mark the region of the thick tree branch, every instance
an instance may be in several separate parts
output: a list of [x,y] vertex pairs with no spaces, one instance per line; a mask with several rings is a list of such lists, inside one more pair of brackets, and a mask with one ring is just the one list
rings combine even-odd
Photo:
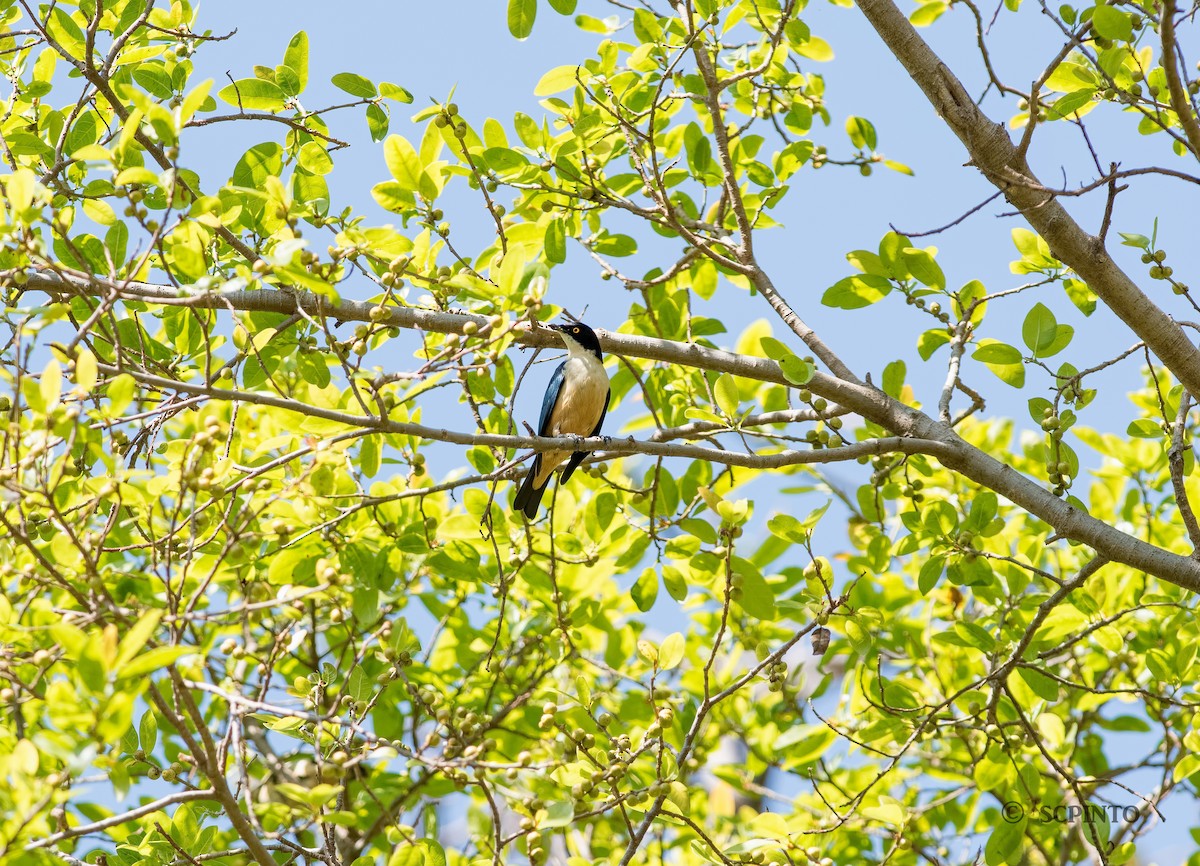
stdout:
[[1052,195],[1035,188],[1041,185],[1001,124],[992,122],[969,96],[962,85],[891,0],[856,0],[858,7],[952,131],[964,143],[973,164],[997,187],[1046,241],[1055,256],[1082,277],[1099,297],[1138,335],[1190,391],[1200,394],[1200,353],[1172,319],[1146,296],[1109,255],[1102,240],[1086,232]]
[[1176,0],[1163,0],[1160,21],[1160,30],[1162,45],[1161,63],[1167,81],[1170,103],[1177,116],[1185,134],[1193,156],[1200,159],[1200,125],[1198,121],[1185,84],[1179,75],[1180,60],[1178,56],[1175,29]]
[[[883,427],[895,436],[927,443],[918,448],[972,481],[997,492],[1053,527],[1060,536],[1081,542],[1113,561],[1123,563],[1200,594],[1200,562],[1148,544],[1080,511],[1008,465],[962,440],[951,428],[869,386],[816,372],[806,388]],[[157,389],[274,406],[386,432],[401,432],[452,443],[547,450],[564,445],[564,441],[442,431],[417,425],[400,425],[387,419],[311,407],[271,394],[217,389],[102,365],[104,373],[131,372],[143,383]],[[309,294],[277,290],[199,292],[181,297],[178,289],[142,283],[117,284],[121,297],[164,303],[183,303],[202,308],[292,313],[299,309],[342,320],[370,321],[371,303],[346,300],[335,302]],[[685,343],[597,330],[603,349],[610,353],[709,370],[792,387],[775,361]],[[847,448],[828,452],[789,452],[797,457],[746,455],[738,456],[697,446],[583,440],[592,450],[685,457],[753,467],[758,460],[781,460],[777,466],[845,459]],[[388,306],[389,318],[380,324],[459,334],[467,321],[475,322],[481,333],[489,321],[484,316]],[[55,293],[99,294],[112,286],[103,281],[38,273],[28,278],[27,287]],[[557,337],[547,329],[537,328],[516,334],[522,344],[541,347],[560,345]],[[697,448],[700,452],[657,453],[654,449]]]

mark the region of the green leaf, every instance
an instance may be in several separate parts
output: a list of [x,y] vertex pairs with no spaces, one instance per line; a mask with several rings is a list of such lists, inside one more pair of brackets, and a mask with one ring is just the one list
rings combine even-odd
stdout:
[[811,380],[815,372],[815,368],[810,364],[795,356],[791,355],[779,361],[781,371],[786,379],[793,385],[804,386]]
[[809,533],[798,519],[791,515],[783,514],[775,514],[768,521],[768,530],[773,534],[779,537],[795,543],[808,543]]
[[1062,93],[1069,93],[1082,89],[1095,89],[1100,82],[1092,70],[1080,63],[1070,60],[1066,60],[1058,65],[1044,84],[1047,89]]
[[912,248],[912,244],[908,238],[894,231],[890,231],[881,239],[878,249],[878,256],[892,279],[900,280],[906,279],[910,276],[905,263],[903,254],[905,250]]
[[923,563],[918,576],[918,588],[922,594],[927,595],[940,579],[944,572],[946,557],[942,556],[932,556]]
[[195,647],[181,646],[161,646],[153,648],[137,657],[118,673],[119,679],[127,679],[151,673],[173,663],[185,655],[196,653]]
[[405,190],[415,193],[420,189],[423,167],[416,151],[407,139],[399,135],[390,135],[384,143],[385,161],[392,176]]
[[1020,364],[1023,356],[1018,349],[1010,345],[997,341],[990,340],[986,342],[982,342],[972,354],[972,358],[986,364],[997,364],[1001,365]]
[[944,290],[946,283],[944,273],[930,252],[924,249],[910,248],[903,250],[902,255],[905,264],[910,274],[926,286],[940,290]]
[[894,398],[899,398],[905,381],[906,373],[906,366],[903,361],[897,360],[889,363],[884,369],[881,383],[883,392]]
[[84,392],[91,392],[98,378],[98,370],[96,356],[92,351],[84,347],[80,347],[77,351],[75,359],[76,363],[73,377],[79,389]]
[[131,402],[136,388],[136,381],[129,373],[122,373],[109,381],[106,390],[106,398],[108,403],[106,415],[110,418],[117,418],[121,415]]
[[834,52],[828,42],[818,36],[812,36],[807,40],[794,48],[795,52],[799,55],[818,62],[827,62],[834,59]]
[[658,667],[663,671],[675,668],[683,659],[685,651],[685,641],[683,635],[677,631],[666,637],[659,646]]
[[376,102],[368,105],[365,113],[369,133],[373,141],[381,141],[386,137],[390,124],[390,118],[386,110]]
[[548,802],[545,807],[547,814],[546,818],[539,822],[539,826],[550,829],[569,825],[574,819],[575,802],[568,800],[556,800]]
[[669,566],[662,568],[662,577],[663,585],[673,600],[681,602],[686,598],[688,590],[686,581],[682,573],[679,569]]
[[549,0],[550,6],[557,12],[562,15],[570,15],[574,13],[577,5],[577,0]]
[[770,587],[756,570],[750,569],[742,573],[743,578],[742,597],[738,603],[750,615],[763,620],[772,620],[776,618],[775,599],[774,594]]
[[153,710],[147,710],[142,717],[138,725],[139,735],[139,746],[148,753],[152,753],[157,743],[157,735],[158,729],[155,715]]
[[636,606],[643,612],[649,611],[653,606],[656,600],[658,592],[658,576],[654,568],[648,566],[641,574],[631,589],[631,595]]
[[1067,94],[1057,100],[1048,108],[1047,115],[1049,119],[1061,119],[1073,116],[1091,103],[1096,92],[1095,88],[1084,88]]
[[1161,423],[1147,418],[1133,420],[1127,427],[1127,435],[1137,438],[1154,439],[1160,439],[1167,435],[1164,431]]
[[50,36],[61,46],[61,50],[65,51],[75,59],[81,59],[86,49],[83,30],[62,7],[54,6],[51,11],[47,24],[47,30]]
[[57,407],[61,396],[63,377],[62,365],[54,358],[50,358],[46,364],[39,379],[38,389],[44,411],[48,412]]
[[591,243],[591,249],[600,254],[617,257],[624,257],[636,254],[638,248],[637,241],[631,236],[620,234],[607,234],[596,238]]
[[575,65],[565,65],[553,68],[543,75],[535,87],[534,92],[535,96],[549,96],[575,87],[580,68]]
[[692,289],[702,298],[708,300],[713,297],[717,288],[718,274],[715,264],[709,258],[701,258],[691,266]]
[[945,327],[928,330],[922,333],[918,339],[918,352],[922,360],[928,361],[935,351],[942,346],[950,343],[951,337]]
[[954,624],[954,629],[963,639],[967,645],[987,652],[994,648],[996,643],[994,637],[982,627],[970,621],[961,621]]
[[302,146],[297,156],[298,161],[305,170],[318,175],[325,175],[333,170],[333,162],[324,146],[315,141],[309,141]]
[[760,339],[760,344],[767,357],[773,360],[779,361],[784,358],[792,356],[793,354],[789,347],[780,341],[772,337],[765,336]]
[[364,475],[369,478],[373,478],[377,474],[380,467],[380,449],[378,437],[373,435],[363,437],[359,458],[359,465]]
[[283,161],[283,149],[277,142],[264,142],[249,149],[239,160],[233,171],[233,181],[235,185],[251,189],[264,189],[268,177],[278,177],[282,171]]
[[1063,324],[1059,324],[1056,328],[1054,336],[1050,344],[1040,351],[1036,356],[1040,358],[1045,358],[1053,356],[1067,347],[1073,338],[1074,330],[1072,326]]
[[702,179],[715,167],[712,152],[712,144],[710,140],[703,132],[699,124],[693,121],[685,130],[684,141],[688,164],[693,176]]
[[330,82],[336,87],[351,95],[366,99],[372,99],[378,97],[378,92],[374,84],[369,79],[354,73],[343,72],[334,75]]
[[288,97],[294,97],[298,95],[299,91],[299,79],[295,72],[289,67],[281,64],[274,69],[272,75],[274,77],[267,80],[273,80]]
[[119,643],[116,657],[113,663],[114,669],[118,671],[140,652],[153,634],[162,616],[162,610],[152,609],[145,612],[124,635]]
[[636,642],[636,647],[638,655],[648,664],[657,668],[658,660],[658,648],[651,641],[643,639]]
[[1028,819],[1024,814],[1020,814],[1016,822],[1010,823],[1006,820],[996,821],[985,845],[984,858],[987,866],[999,866],[1006,864],[1021,862],[1021,858],[1017,856],[1025,835],[1026,824]]
[[483,157],[488,166],[500,174],[524,168],[530,164],[524,155],[514,150],[504,147],[491,147],[484,151]]
[[509,0],[507,12],[507,24],[511,35],[519,40],[523,40],[531,35],[537,11],[537,0]]
[[380,96],[400,103],[409,104],[413,102],[413,94],[405,88],[390,82],[380,82],[378,87]]
[[717,404],[724,414],[731,417],[736,415],[740,400],[737,384],[733,376],[728,373],[723,373],[718,378],[714,387],[714,392]]
[[855,148],[873,150],[877,147],[877,138],[876,131],[872,123],[865,118],[854,116],[849,116],[846,121],[845,128]]
[[223,101],[246,110],[280,111],[285,107],[287,96],[276,83],[257,78],[247,78],[236,81],[220,90],[217,95]]
[[822,303],[827,306],[843,309],[857,309],[872,305],[885,297],[892,289],[892,284],[885,278],[869,274],[861,274],[842,279],[827,290],[822,297]]
[[375,201],[384,209],[393,212],[399,212],[415,206],[415,199],[412,192],[396,181],[384,181],[372,187],[371,194]]
[[1059,684],[1053,679],[1037,670],[1022,666],[1017,668],[1017,673],[1034,694],[1051,703],[1057,702],[1059,697]]
[[962,527],[976,533],[981,533],[998,514],[998,497],[992,490],[981,490],[972,501],[968,518]]
[[306,31],[300,31],[293,36],[284,52],[283,63],[296,74],[298,82],[297,94],[302,93],[307,86],[308,76],[309,41]]
[[1092,23],[1096,33],[1107,39],[1127,42],[1133,40],[1133,33],[1132,22],[1129,14],[1113,6],[1102,4],[1093,8]]
[[349,695],[358,701],[367,700],[371,695],[371,686],[367,678],[360,665],[355,665],[347,678],[344,693]]
[[985,337],[971,357],[983,362],[993,374],[1008,384],[1020,388],[1025,384],[1025,369],[1020,351],[1011,346]]
[[1030,310],[1025,319],[1022,328],[1022,335],[1025,343],[1035,357],[1039,357],[1055,343],[1058,338],[1058,327],[1056,319],[1052,311],[1043,304],[1039,302]]
[[1194,754],[1185,754],[1173,770],[1174,781],[1179,782],[1188,778],[1200,770],[1200,755]]
[[544,242],[544,251],[547,261],[558,264],[565,262],[566,256],[566,245],[565,226],[562,219],[554,219],[547,226]]
[[846,255],[847,260],[850,264],[861,272],[885,278],[890,276],[889,270],[877,254],[866,250],[855,250]]
[[915,27],[922,27],[929,26],[949,8],[947,4],[941,0],[933,0],[933,2],[924,2],[908,16],[910,21]]
[[1086,316],[1090,316],[1095,311],[1097,304],[1097,296],[1083,280],[1068,278],[1063,283],[1065,291],[1072,304]]
[[208,268],[205,251],[208,239],[208,232],[195,221],[184,221],[164,241],[165,263],[177,277],[182,276],[188,281],[194,281],[207,273]]
[[972,310],[970,320],[975,325],[981,324],[987,309],[987,303],[981,300],[987,295],[985,286],[979,280],[973,280],[960,288],[955,295],[954,305],[957,313],[961,316],[965,315],[967,310]]
[[151,94],[161,99],[169,99],[175,94],[170,79],[161,64],[147,64],[136,68],[132,74],[135,81]]

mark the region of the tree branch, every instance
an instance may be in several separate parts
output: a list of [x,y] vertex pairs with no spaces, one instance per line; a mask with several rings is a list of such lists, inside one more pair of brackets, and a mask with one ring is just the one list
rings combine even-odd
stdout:
[[134,809],[88,824],[76,826],[36,841],[26,846],[26,851],[31,851],[52,845],[64,839],[86,835],[104,830],[145,816],[174,804],[198,800],[217,800],[216,792],[211,789],[178,791]]
[[1192,393],[1200,393],[1200,353],[1171,318],[1147,297],[1111,258],[1100,239],[1083,230],[1052,195],[1029,188],[1029,183],[1042,186],[1001,125],[993,122],[979,108],[962,85],[891,0],[856,0],[858,7],[952,131],[964,143],[973,164],[996,186],[1048,243],[1055,257],[1074,270],[1133,332],[1137,334]]
[[953,450],[944,442],[904,437],[881,438],[825,450],[803,451],[786,450],[771,454],[758,454],[730,451],[704,446],[610,437],[532,437],[483,433],[466,433],[409,422],[400,422],[373,415],[361,415],[313,406],[269,393],[223,389],[184,382],[101,363],[98,370],[110,375],[126,373],[142,384],[158,390],[204,395],[212,399],[272,407],[340,423],[352,427],[373,429],[381,433],[409,436],[454,444],[509,449],[600,451],[606,456],[636,454],[704,460],[725,465],[764,469],[819,463],[844,462],[865,455],[888,453],[923,454],[953,456]]
[[[1135,538],[1081,511],[1002,462],[957,436],[951,428],[867,385],[846,381],[818,371],[804,387],[905,439],[924,440],[927,451],[949,469],[1000,494],[1052,526],[1060,536],[1086,544],[1112,561],[1123,563],[1200,594],[1200,563]],[[370,321],[371,303],[343,300],[336,302],[307,293],[278,290],[199,292],[181,297],[178,289],[143,283],[106,281],[65,275],[36,274],[29,277],[27,286],[55,293],[97,294],[112,285],[123,296],[135,300],[184,303],[200,308],[222,308],[290,314],[299,309],[344,320]],[[100,366],[107,374],[130,372],[140,381],[157,389],[274,406],[386,432],[402,432],[454,443],[549,450],[566,444],[575,449],[577,440],[530,439],[473,433],[454,433],[416,425],[401,425],[376,416],[364,416],[313,407],[271,394],[217,389],[104,365]],[[774,361],[697,345],[598,330],[602,348],[611,353],[741,376],[794,388]],[[484,316],[388,306],[389,318],[380,324],[457,334],[469,320],[482,330],[490,324]],[[783,466],[843,459],[848,452],[844,447],[818,459],[807,455],[827,452],[799,452],[791,465],[777,456],[740,455],[751,467],[756,460],[775,459]],[[538,347],[558,345],[558,338],[546,328],[535,328],[514,334],[519,343]],[[696,448],[700,446],[660,445],[643,442],[616,453],[654,453],[650,447]],[[726,452],[705,453],[696,458],[730,463],[734,458]],[[586,447],[610,450],[619,446],[593,438]],[[682,451],[673,456],[696,456]]]
[[1162,0],[1162,9],[1160,19],[1160,31],[1162,46],[1161,64],[1165,74],[1171,107],[1175,112],[1184,131],[1193,156],[1200,159],[1200,125],[1186,88],[1179,75],[1180,58],[1177,53],[1174,17],[1176,13],[1176,0]]

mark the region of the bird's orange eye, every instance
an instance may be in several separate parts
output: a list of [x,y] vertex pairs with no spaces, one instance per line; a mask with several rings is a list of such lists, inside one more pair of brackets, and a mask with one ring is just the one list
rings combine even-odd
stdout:
[[573,328],[573,332],[577,334],[580,333],[580,329],[578,327],[574,327],[576,328]]

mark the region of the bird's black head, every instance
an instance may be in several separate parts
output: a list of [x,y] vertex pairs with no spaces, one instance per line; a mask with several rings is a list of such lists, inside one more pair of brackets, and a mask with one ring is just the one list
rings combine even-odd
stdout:
[[572,340],[586,350],[591,352],[598,358],[602,358],[600,343],[594,331],[589,327],[582,323],[575,322],[561,325],[549,324],[550,328],[561,333],[565,339]]

